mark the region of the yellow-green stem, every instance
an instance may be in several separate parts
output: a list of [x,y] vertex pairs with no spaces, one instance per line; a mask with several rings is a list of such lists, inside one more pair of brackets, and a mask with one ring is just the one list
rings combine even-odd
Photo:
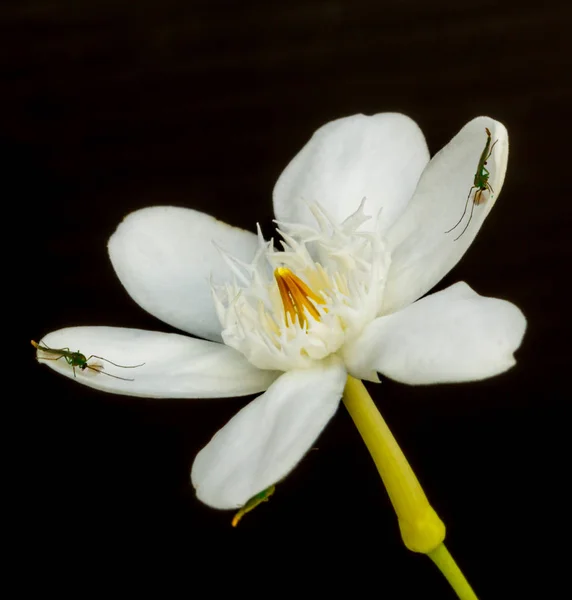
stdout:
[[434,550],[428,553],[429,558],[434,562],[456,593],[460,600],[478,600],[476,595],[467,581],[461,571],[443,543]]
[[443,544],[445,536],[445,526],[429,503],[423,490],[399,446],[362,382],[349,376],[345,387],[343,400],[375,463],[396,513],[403,541],[406,547],[412,551],[427,554],[439,568],[461,600],[476,600],[475,594]]

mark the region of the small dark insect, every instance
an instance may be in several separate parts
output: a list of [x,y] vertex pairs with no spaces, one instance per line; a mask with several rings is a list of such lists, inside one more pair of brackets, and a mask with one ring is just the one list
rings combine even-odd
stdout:
[[31,343],[36,349],[53,356],[50,357],[46,356],[40,357],[44,360],[58,360],[62,358],[72,367],[74,374],[76,378],[76,367],[83,371],[88,369],[97,373],[101,373],[107,376],[126,381],[134,381],[134,379],[123,378],[103,371],[103,365],[91,365],[87,363],[93,358],[104,361],[117,367],[124,368],[135,368],[143,366],[145,363],[130,366],[120,365],[113,362],[100,356],[94,355],[87,357],[79,351],[73,353],[68,347],[64,348],[54,349],[36,342],[32,339]]
[[486,166],[489,159],[498,140],[491,145],[491,133],[489,129],[485,128],[487,139],[485,146],[481,154],[473,181],[473,185],[470,189],[466,202],[464,210],[458,222],[449,230],[444,233],[448,233],[456,229],[463,219],[466,213],[471,193],[476,189],[473,199],[469,219],[462,232],[454,241],[457,241],[464,233],[468,227],[472,218],[474,206],[485,202],[486,198],[483,198],[483,192],[488,190],[491,194],[495,194],[489,182],[490,173]]

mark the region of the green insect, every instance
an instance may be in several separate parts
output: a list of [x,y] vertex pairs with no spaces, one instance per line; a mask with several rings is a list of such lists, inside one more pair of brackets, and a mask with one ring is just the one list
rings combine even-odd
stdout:
[[254,496],[237,512],[232,521],[232,526],[235,528],[244,515],[252,510],[262,503],[268,501],[269,497],[275,492],[275,486],[271,484],[271,486],[260,492]]
[[76,377],[76,367],[83,371],[88,369],[97,373],[101,373],[110,377],[126,381],[134,381],[134,379],[123,378],[103,371],[103,365],[91,365],[87,363],[92,359],[96,359],[101,360],[120,368],[135,368],[143,366],[145,363],[130,366],[120,365],[113,362],[100,356],[94,355],[87,357],[79,351],[73,353],[68,347],[55,349],[38,343],[33,340],[30,342],[36,349],[52,356],[41,356],[42,360],[58,360],[63,358],[73,369],[74,377]]
[[444,233],[448,233],[454,230],[462,221],[466,213],[471,193],[476,190],[474,195],[468,222],[461,233],[454,241],[457,241],[465,232],[469,225],[473,215],[474,206],[485,202],[486,198],[483,198],[483,192],[488,190],[491,194],[495,194],[489,182],[490,173],[486,166],[489,159],[498,140],[491,145],[491,133],[489,129],[485,128],[487,139],[485,146],[481,154],[473,181],[473,185],[470,189],[462,216],[456,224],[449,230]]

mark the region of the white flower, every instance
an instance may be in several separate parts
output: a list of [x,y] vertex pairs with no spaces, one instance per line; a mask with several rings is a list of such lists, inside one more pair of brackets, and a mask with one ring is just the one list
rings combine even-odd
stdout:
[[[132,298],[144,309],[173,326],[211,341],[173,334],[104,327],[69,328],[50,333],[41,342],[53,348],[67,347],[123,365],[145,365],[127,370],[104,362],[105,372],[125,380],[72,368],[64,360],[46,361],[49,366],[85,385],[116,393],[150,397],[202,398],[245,395],[267,390],[237,413],[195,458],[191,477],[201,501],[222,510],[241,507],[254,495],[287,475],[306,453],[339,406],[347,375],[378,382],[377,372],[407,384],[473,381],[496,375],[510,368],[527,324],[520,310],[506,301],[482,297],[462,282],[420,300],[462,257],[500,193],[508,159],[508,137],[504,125],[484,116],[471,121],[430,161],[423,134],[412,120],[400,114],[382,114],[369,117],[359,115],[334,121],[319,129],[281,175],[274,189],[274,206],[282,237],[280,250],[271,242],[191,209],[152,207],[129,214],[109,241],[109,252],[116,273]],[[485,191],[463,236],[458,229],[446,234],[462,214],[486,140],[485,127],[497,141],[487,164],[492,192]]]

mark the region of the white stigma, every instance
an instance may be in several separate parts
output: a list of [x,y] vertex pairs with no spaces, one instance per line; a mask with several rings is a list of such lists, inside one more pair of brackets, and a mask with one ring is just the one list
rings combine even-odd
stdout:
[[390,260],[375,220],[373,231],[357,231],[369,218],[363,214],[364,200],[358,210],[342,223],[335,223],[319,205],[313,204],[310,209],[316,220],[316,227],[277,222],[280,228],[282,250],[274,250],[273,241],[265,241],[258,227],[259,247],[251,264],[246,264],[220,250],[235,275],[233,283],[212,286],[215,305],[222,327],[222,336],[225,343],[244,354],[251,363],[260,368],[285,371],[296,368],[307,368],[339,350],[344,343],[353,339],[376,317],[381,304],[386,276]]

